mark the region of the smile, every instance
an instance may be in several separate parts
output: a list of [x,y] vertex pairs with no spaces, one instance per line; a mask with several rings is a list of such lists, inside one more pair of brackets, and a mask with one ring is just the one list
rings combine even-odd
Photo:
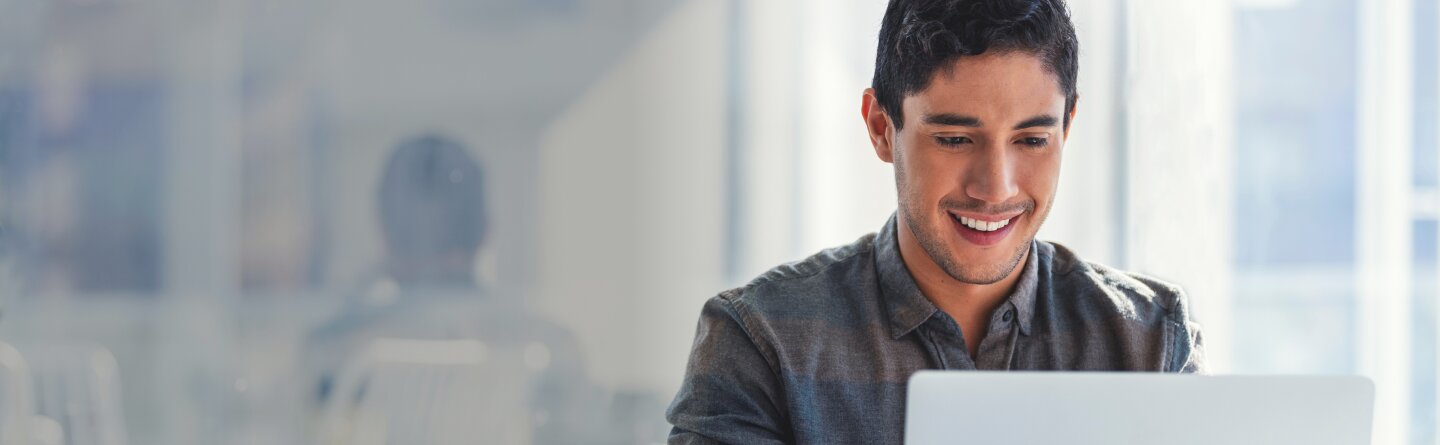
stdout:
[[982,215],[966,216],[949,213],[953,226],[960,236],[971,244],[984,247],[994,245],[1005,239],[1014,227],[1014,222],[1024,214],[1006,215]]
[[958,217],[958,218],[961,223],[967,227],[984,232],[992,232],[1008,226],[1011,220],[1012,219],[1008,219],[997,221],[985,221],[962,216]]

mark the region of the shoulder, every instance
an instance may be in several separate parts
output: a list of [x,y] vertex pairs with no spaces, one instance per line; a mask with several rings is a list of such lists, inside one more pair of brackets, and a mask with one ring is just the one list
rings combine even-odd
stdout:
[[806,319],[835,321],[852,317],[850,313],[863,311],[864,304],[854,304],[858,300],[875,293],[876,285],[874,259],[874,234],[868,234],[849,244],[823,250],[804,259],[777,266],[761,274],[744,285],[724,291],[711,299],[711,304],[721,305],[749,331],[777,321]]
[[1051,255],[1048,262],[1051,266],[1048,285],[1043,286],[1045,310],[1084,331],[1110,336],[1119,341],[1116,345],[1127,352],[1126,357],[1146,356],[1142,351],[1155,351],[1154,362],[1147,360],[1123,366],[1128,369],[1148,369],[1172,372],[1204,372],[1205,365],[1199,325],[1189,320],[1187,294],[1177,285],[1143,274],[1121,270],[1098,263],[1081,259],[1061,244],[1041,243]]
[[1137,321],[1168,321],[1184,324],[1188,317],[1188,301],[1183,289],[1172,283],[1144,274],[1118,269],[1101,263],[1085,260],[1063,245],[1051,242],[1039,242],[1042,255],[1049,253],[1052,278],[1051,287],[1057,293],[1076,297],[1062,299],[1112,313],[1125,319]]

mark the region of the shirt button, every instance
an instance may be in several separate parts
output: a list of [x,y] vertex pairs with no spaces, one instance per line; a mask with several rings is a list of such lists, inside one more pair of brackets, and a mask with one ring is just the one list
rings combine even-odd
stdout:
[[1014,316],[1014,310],[1006,310],[1002,316],[1002,321],[1007,323],[1013,320]]

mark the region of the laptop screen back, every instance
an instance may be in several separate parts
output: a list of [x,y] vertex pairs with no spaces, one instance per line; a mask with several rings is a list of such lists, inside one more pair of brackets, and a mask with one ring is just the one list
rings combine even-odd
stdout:
[[905,442],[910,445],[961,444],[1182,445],[1249,444],[1362,445],[1370,444],[1374,385],[1364,377],[1300,376],[1209,376],[1139,373],[997,372],[922,371],[912,376],[908,389]]

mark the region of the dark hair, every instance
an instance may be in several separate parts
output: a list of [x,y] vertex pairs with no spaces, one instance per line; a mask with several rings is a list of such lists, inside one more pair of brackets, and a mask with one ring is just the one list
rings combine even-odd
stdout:
[[1076,84],[1078,68],[1078,40],[1064,0],[891,0],[882,23],[872,86],[878,101],[898,129],[903,126],[902,107],[904,96],[927,89],[935,71],[948,68],[958,57],[979,55],[988,51],[1022,51],[1036,55],[1056,78],[1066,98],[1064,124],[1066,128],[1077,97]]
[[389,253],[404,258],[425,258],[456,251],[475,252],[481,244],[486,227],[485,204],[482,173],[479,164],[461,143],[440,135],[425,134],[404,141],[395,148],[385,166],[379,189],[378,210]]

